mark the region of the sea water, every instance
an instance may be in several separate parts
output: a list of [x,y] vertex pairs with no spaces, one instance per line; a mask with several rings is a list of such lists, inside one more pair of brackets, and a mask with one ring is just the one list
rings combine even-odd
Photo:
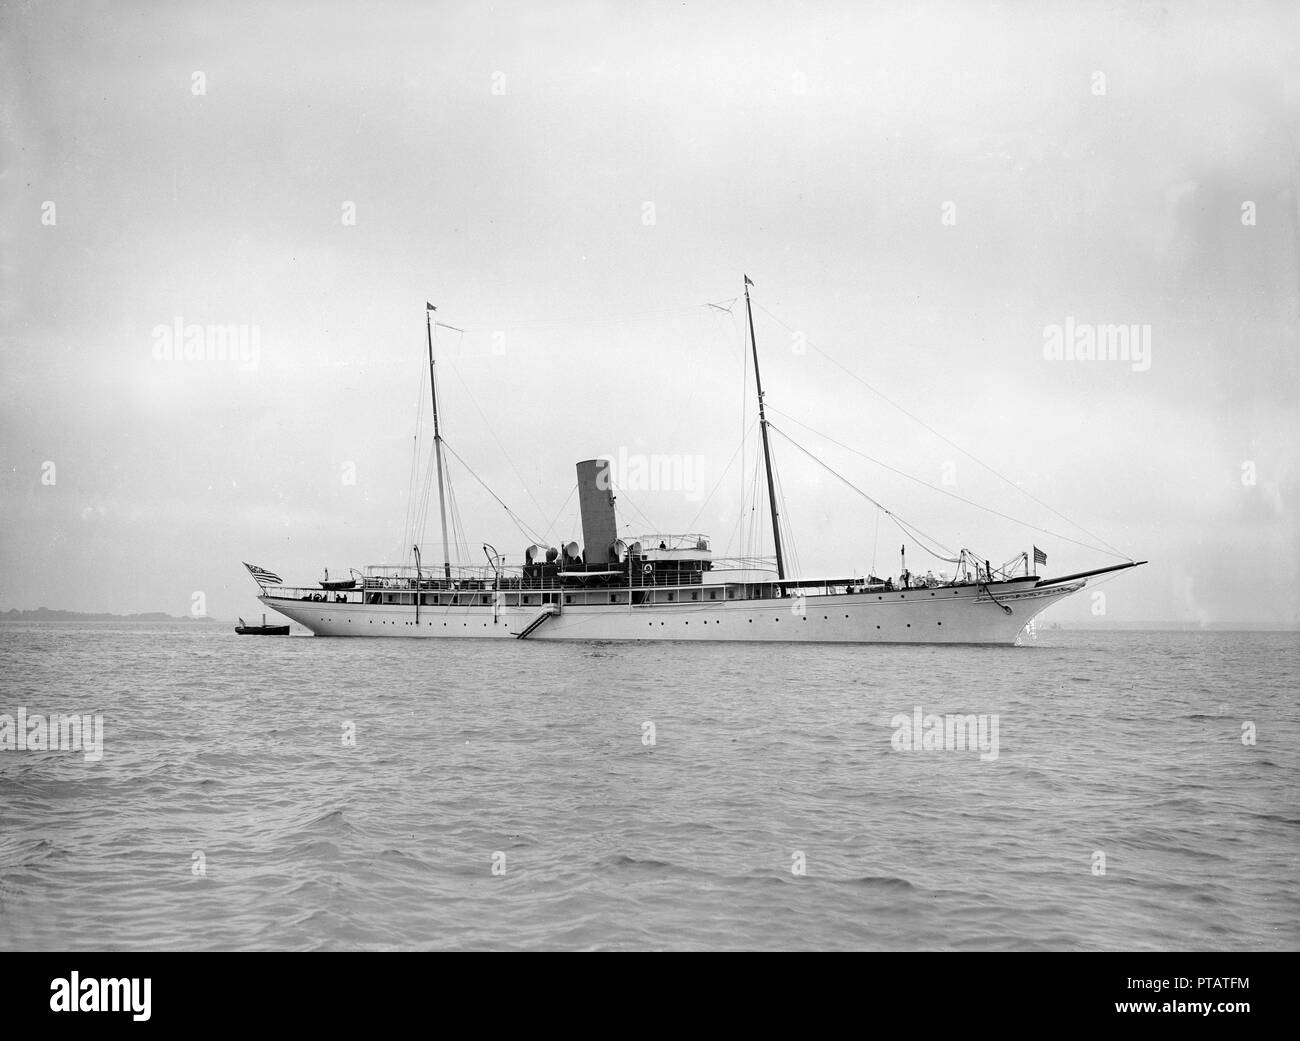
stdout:
[[1041,631],[1018,648],[674,643],[646,644],[240,637],[218,624],[0,624],[0,722],[64,713],[101,718],[103,749],[0,747],[0,949],[386,949],[390,948],[1281,949],[1300,947],[1300,722],[1295,711],[1300,642],[1294,633]]

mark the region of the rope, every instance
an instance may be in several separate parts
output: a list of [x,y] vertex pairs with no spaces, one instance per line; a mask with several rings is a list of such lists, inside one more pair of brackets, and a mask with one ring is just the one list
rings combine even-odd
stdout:
[[647,526],[645,534],[652,534],[657,532],[657,528],[653,521],[641,510],[630,496],[626,490],[614,486],[612,482],[612,470],[611,472],[611,488],[616,494],[616,496],[626,502],[641,518]]
[[[953,551],[931,536],[927,535],[918,528],[906,522],[812,453],[795,441],[769,421],[768,427],[780,434],[788,442],[868,501],[894,522],[899,529],[921,549],[937,559],[950,563],[959,563],[960,558],[952,556]],[[930,540],[948,555],[938,553],[922,540]]]
[[564,502],[554,516],[547,528],[544,537],[539,540],[535,540],[538,544],[548,546],[550,545],[549,540],[551,534],[559,517],[564,511],[567,506],[569,501],[577,491],[577,484],[575,484],[570,490]]
[[981,588],[985,594],[1007,614],[1010,615],[1014,613],[1011,607],[998,601],[996,597],[991,593],[987,583],[983,583],[977,588]]
[[539,544],[544,544],[545,540],[538,537],[514,511],[496,494],[455,450],[443,439],[443,446],[479,483],[488,493],[503,509],[521,533],[532,542]]
[[417,540],[416,519],[419,492],[418,479],[418,464],[421,450],[423,406],[426,369],[422,364],[417,394],[415,424],[415,433],[413,437],[413,450],[408,480],[408,491],[403,533],[403,545],[398,554],[398,559],[405,561],[412,545]]
[[489,420],[469,388],[467,383],[456,368],[452,366],[452,371],[464,389],[466,394],[483,421],[490,435],[513,472],[540,515],[545,514],[514,462],[497,436]]
[[802,567],[799,559],[789,518],[789,513],[779,469],[773,461],[772,468],[778,501],[780,505],[780,518],[784,518],[784,523],[780,525],[785,540],[783,544],[786,556],[791,567],[787,569],[787,574],[797,576],[802,573]]
[[[1027,491],[899,405],[861,377],[821,349],[805,339],[805,344],[888,404],[918,424],[945,443],[1030,499],[1094,540],[1092,545],[1069,539],[1074,544],[1101,551],[1125,560],[1133,560],[1132,556],[1122,552]],[[789,332],[794,332],[786,323],[759,304],[761,310]],[[1063,537],[1033,525],[1027,525],[1055,537]]]
[[1088,549],[1099,550],[1098,546],[1089,544],[1021,519],[1006,514],[929,483],[870,456],[839,441],[809,426],[768,403],[768,408],[812,433],[816,434],[846,451],[865,459],[889,471],[932,490],[998,517],[1050,536]]
[[[728,472],[743,448],[749,431],[744,431],[740,443],[734,451],[722,473],[688,526],[688,531],[694,531],[697,522],[714,495],[722,484]],[[742,473],[742,487],[743,485],[743,471]]]

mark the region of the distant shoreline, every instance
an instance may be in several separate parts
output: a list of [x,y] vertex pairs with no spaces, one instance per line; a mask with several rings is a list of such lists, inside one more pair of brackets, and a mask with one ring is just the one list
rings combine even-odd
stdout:
[[176,616],[160,612],[150,612],[119,615],[111,613],[93,613],[50,609],[42,607],[34,610],[11,609],[0,613],[0,621],[74,622],[97,621],[132,622],[217,622],[221,620],[208,616],[199,617],[185,616]]

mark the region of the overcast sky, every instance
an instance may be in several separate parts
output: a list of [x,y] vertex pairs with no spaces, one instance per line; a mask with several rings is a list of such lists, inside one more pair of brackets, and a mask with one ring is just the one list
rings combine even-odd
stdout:
[[[0,607],[254,615],[245,559],[301,582],[398,557],[404,549],[417,407],[426,409],[424,303],[439,305],[438,371],[449,444],[532,529],[556,542],[577,537],[574,462],[594,456],[667,457],[693,469],[677,487],[619,491],[621,529],[708,532],[718,553],[752,550],[753,437],[728,469],[755,407],[744,364],[742,274],[755,280],[756,332],[773,424],[939,543],[1000,561],[1039,545],[1052,575],[1113,563],[1102,543],[1151,564],[1105,583],[1105,621],[1300,625],[1297,499],[1298,397],[1297,11],[1294,4],[727,4],[76,4],[6,5],[1,14]],[[772,435],[798,566],[806,574],[898,573],[899,532],[870,505],[776,434]],[[486,540],[517,563],[528,540],[455,460],[450,471],[473,560]],[[1054,335],[1130,325],[1150,355],[1099,361],[1047,357]],[[245,360],[165,358],[176,323],[244,327]],[[1087,594],[1055,607],[1045,620],[1097,621]],[[436,521],[424,530],[425,561],[439,557]],[[950,568],[908,545],[912,568]],[[1016,525],[953,495],[1048,530]]]

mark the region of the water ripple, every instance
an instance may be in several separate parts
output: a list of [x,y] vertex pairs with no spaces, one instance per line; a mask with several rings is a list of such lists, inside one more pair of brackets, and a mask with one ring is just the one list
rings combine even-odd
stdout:
[[[22,678],[5,690],[0,712],[103,712],[106,738],[102,761],[62,751],[0,752],[0,948],[99,949],[940,949],[1291,949],[1300,944],[1300,766],[1292,687],[1300,662],[1294,634],[1046,633],[1023,649],[502,643],[288,639],[250,640],[188,625],[0,625],[0,675]],[[896,717],[923,714],[998,715],[998,757],[984,762],[977,751],[895,751]],[[1243,723],[1255,725],[1257,744],[1242,743]]]

